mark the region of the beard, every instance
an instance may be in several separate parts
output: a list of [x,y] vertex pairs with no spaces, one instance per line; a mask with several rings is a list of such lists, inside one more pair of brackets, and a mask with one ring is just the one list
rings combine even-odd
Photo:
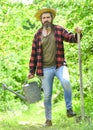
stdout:
[[52,21],[51,23],[47,21],[44,23],[43,24],[43,28],[45,28],[47,30],[52,28]]

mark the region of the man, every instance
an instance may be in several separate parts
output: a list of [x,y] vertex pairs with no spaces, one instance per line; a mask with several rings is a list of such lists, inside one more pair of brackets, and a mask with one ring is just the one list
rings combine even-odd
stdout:
[[69,78],[69,76],[66,64],[64,53],[64,46],[63,41],[64,41],[72,43],[77,43],[77,34],[78,32],[79,33],[81,33],[81,29],[77,28],[75,29],[76,31],[77,32],[76,34],[68,33],[63,27],[56,25],[53,24],[53,20],[56,15],[56,11],[54,9],[50,8],[43,8],[37,12],[35,16],[37,20],[38,20],[42,23],[42,27],[38,30],[34,37],[33,43],[32,46],[32,51],[29,65],[30,69],[30,71],[28,77],[29,79],[34,77],[35,73],[39,76],[41,77],[43,92],[44,90],[44,99],[45,113],[46,121],[44,125],[47,126],[52,126],[52,116],[51,107],[52,89],[54,76],[56,76],[59,80],[64,90],[64,96],[66,104],[67,114],[68,117],[72,117],[77,115],[73,112],[72,107],[72,93]]

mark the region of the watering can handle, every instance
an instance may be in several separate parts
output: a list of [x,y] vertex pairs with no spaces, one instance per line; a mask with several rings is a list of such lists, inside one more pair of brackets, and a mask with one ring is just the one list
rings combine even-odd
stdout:
[[[35,75],[34,76],[34,77],[30,79],[31,78],[26,78],[24,84],[29,84],[31,82],[36,82],[34,81],[39,82],[40,85],[41,83],[41,78],[39,76]],[[35,80],[35,78],[36,78],[36,79]],[[39,80],[36,80],[37,79]]]

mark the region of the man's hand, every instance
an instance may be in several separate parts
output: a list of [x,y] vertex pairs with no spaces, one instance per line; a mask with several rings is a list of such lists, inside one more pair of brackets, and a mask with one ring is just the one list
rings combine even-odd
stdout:
[[33,78],[34,76],[34,74],[29,73],[28,78],[29,79]]
[[76,27],[75,30],[75,32],[81,34],[82,33],[82,29],[78,27]]

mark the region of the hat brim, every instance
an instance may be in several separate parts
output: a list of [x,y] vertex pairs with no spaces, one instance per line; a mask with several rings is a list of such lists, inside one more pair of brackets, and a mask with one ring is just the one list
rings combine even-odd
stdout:
[[42,9],[38,11],[37,12],[35,15],[36,19],[40,21],[41,21],[41,15],[44,13],[49,12],[47,13],[52,13],[53,15],[53,19],[56,15],[56,11],[54,9],[50,8],[45,8],[43,9]]

